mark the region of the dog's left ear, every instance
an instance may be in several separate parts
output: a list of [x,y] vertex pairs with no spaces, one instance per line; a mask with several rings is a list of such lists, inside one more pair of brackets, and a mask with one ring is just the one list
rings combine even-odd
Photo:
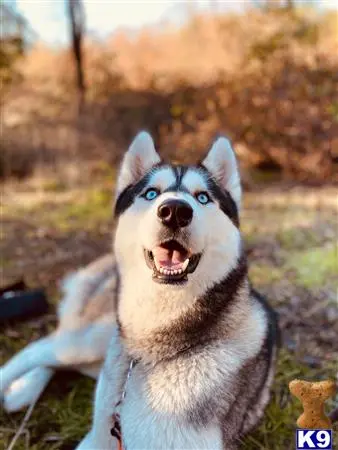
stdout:
[[134,139],[124,157],[122,163],[116,187],[116,198],[127,186],[136,184],[155,164],[160,162],[160,157],[156,151],[153,140],[149,133],[142,130]]
[[240,178],[236,158],[230,142],[226,137],[220,137],[215,141],[206,157],[201,164],[208,170],[219,185],[230,193],[238,208],[240,208],[241,198],[241,187]]

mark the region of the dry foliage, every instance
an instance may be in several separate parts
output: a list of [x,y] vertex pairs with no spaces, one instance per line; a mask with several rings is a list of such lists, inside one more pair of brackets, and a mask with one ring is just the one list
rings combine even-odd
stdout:
[[[85,161],[89,171],[97,169],[97,160],[115,163],[135,132],[142,128],[150,130],[165,154],[183,161],[194,152],[197,159],[217,133],[227,133],[233,140],[243,165],[277,172],[285,178],[311,182],[337,181],[338,141],[338,63],[336,14],[330,13],[319,16],[308,10],[251,12],[241,15],[195,17],[181,29],[144,30],[135,39],[120,32],[103,43],[85,42],[85,69],[87,90],[87,105],[81,117],[76,119],[74,100],[75,90],[75,74],[69,50],[53,51],[38,45],[21,63],[20,70],[23,81],[13,86],[4,99],[2,154],[0,168],[2,175],[27,175],[39,168],[51,170],[74,181],[83,180],[83,168],[81,163]],[[69,175],[69,161],[78,171]]]

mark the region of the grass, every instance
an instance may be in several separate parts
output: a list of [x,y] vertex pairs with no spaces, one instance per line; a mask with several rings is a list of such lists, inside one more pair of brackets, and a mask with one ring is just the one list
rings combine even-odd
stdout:
[[257,263],[250,267],[250,276],[255,285],[265,285],[279,281],[286,277],[297,285],[299,285],[309,289],[321,287],[329,282],[333,288],[338,288],[338,283],[337,279],[338,257],[337,248],[334,244],[324,247],[317,247],[299,251],[288,252],[288,257],[285,263],[278,267],[273,267],[267,263]]
[[[287,385],[294,378],[320,380],[335,376],[337,354],[338,332],[335,323],[327,321],[324,308],[320,307],[322,300],[326,301],[336,287],[334,276],[337,271],[336,228],[336,211],[331,207],[307,204],[308,192],[303,190],[297,198],[284,193],[282,188],[277,192],[255,192],[246,194],[242,216],[243,232],[246,239],[250,261],[250,274],[253,284],[267,296],[280,314],[284,334],[284,346],[280,352],[271,401],[261,425],[242,442],[243,450],[284,450],[293,448],[295,425],[302,408],[297,399],[289,397]],[[45,286],[53,301],[59,278],[67,271],[91,260],[108,250],[111,238],[111,189],[105,185],[71,190],[52,187],[48,184],[42,194],[22,192],[18,188],[5,198],[3,213],[4,225],[8,221],[10,225],[4,227],[2,265],[3,278],[5,282],[24,273],[29,283]],[[19,450],[71,450],[84,435],[90,424],[94,381],[66,372],[58,374],[36,406],[23,436],[15,448]],[[56,326],[53,307],[50,315],[42,319],[3,327],[0,334],[0,365],[27,343],[50,332]],[[0,443],[3,448],[7,447],[23,417],[23,413],[9,415],[0,410]],[[310,343],[316,348],[313,352],[303,349],[303,343]],[[330,332],[333,340],[323,338],[322,333]],[[315,358],[315,365],[303,356],[305,350],[308,357]],[[309,311],[315,307],[316,311],[309,317]]]
[[[56,450],[70,448],[83,437],[88,430],[88,425],[91,419],[91,402],[93,394],[94,382],[92,380],[76,376],[73,374],[66,373],[64,374],[59,374],[53,381],[35,409],[27,428],[29,431],[29,449],[33,450],[48,449]],[[5,449],[8,446],[18,425],[22,419],[24,414],[20,413],[9,415],[1,411],[0,416],[1,425],[0,428],[0,441]],[[20,450],[27,450],[25,435],[21,437],[15,449]]]
[[337,246],[333,244],[331,246],[315,248],[298,252],[292,255],[287,265],[296,272],[296,278],[298,283],[308,288],[317,287],[331,279],[333,284],[338,289],[337,271],[338,263],[338,259]]
[[[48,184],[41,195],[37,195],[38,199],[33,199],[37,193],[31,193],[26,196],[20,192],[19,196],[22,196],[22,201],[17,201],[13,204],[13,200],[10,195],[11,203],[5,203],[3,207],[3,213],[15,218],[20,218],[29,215],[34,219],[43,223],[44,226],[57,228],[65,232],[79,229],[82,227],[86,229],[94,229],[100,224],[108,221],[112,215],[112,192],[110,188],[103,187],[97,188],[86,188],[79,190],[67,191],[64,196],[60,195],[60,204],[56,201],[58,192],[54,190],[50,192]],[[14,194],[15,201],[18,197]]]

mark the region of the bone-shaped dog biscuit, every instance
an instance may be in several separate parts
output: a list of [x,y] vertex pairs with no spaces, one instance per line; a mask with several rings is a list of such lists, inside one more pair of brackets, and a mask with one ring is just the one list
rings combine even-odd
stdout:
[[332,423],[329,417],[326,416],[324,409],[324,404],[326,400],[335,395],[336,387],[334,380],[329,380],[318,382],[310,382],[296,379],[290,382],[289,385],[290,392],[301,401],[304,411],[298,419],[297,424],[299,428],[310,429],[328,429],[332,428]]

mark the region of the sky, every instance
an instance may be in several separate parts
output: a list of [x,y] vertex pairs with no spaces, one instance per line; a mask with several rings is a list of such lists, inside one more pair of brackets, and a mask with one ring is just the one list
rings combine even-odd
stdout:
[[[195,0],[83,0],[86,17],[86,28],[90,34],[99,37],[104,37],[120,28],[127,28],[131,30],[136,30],[147,25],[160,25],[164,22],[178,24],[182,23],[192,7],[195,11],[202,11],[207,9],[216,8],[220,10],[230,10],[239,9],[251,0]],[[69,38],[69,31],[66,13],[66,0],[5,0],[5,2],[14,5],[28,21],[44,42],[52,46],[66,45]],[[338,0],[318,0],[321,7],[333,7],[337,8]]]

